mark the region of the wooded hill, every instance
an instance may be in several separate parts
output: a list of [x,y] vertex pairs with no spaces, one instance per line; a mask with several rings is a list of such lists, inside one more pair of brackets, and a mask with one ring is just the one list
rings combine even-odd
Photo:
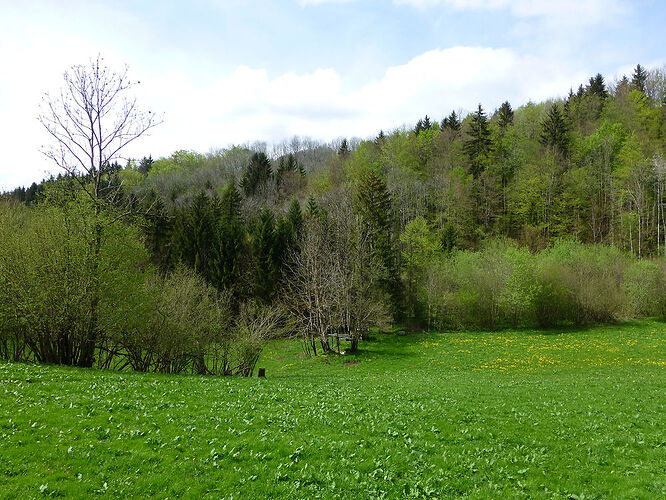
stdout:
[[[609,85],[598,74],[563,99],[525,105],[515,109],[506,101],[492,114],[480,106],[468,115],[433,109],[433,115],[446,114],[440,122],[426,116],[412,128],[381,132],[372,140],[342,139],[328,145],[300,137],[269,148],[264,144],[237,146],[206,154],[180,150],[167,157],[104,166],[104,195],[111,205],[103,216],[114,222],[116,245],[129,238],[134,254],[126,257],[145,275],[134,283],[151,283],[146,292],[153,299],[172,285],[197,287],[198,280],[224,298],[226,315],[254,322],[257,304],[287,311],[271,324],[290,325],[305,336],[308,347],[329,349],[328,336],[336,331],[356,332],[377,324],[401,320],[425,327],[536,325],[614,321],[620,318],[663,313],[666,267],[658,257],[666,254],[666,138],[666,75],[663,70],[646,70],[638,65],[632,75]],[[38,232],[41,223],[63,220],[87,234],[77,185],[71,177],[60,177],[3,195],[29,206],[4,203],[4,269],[19,269],[13,260],[25,248],[28,226]],[[23,325],[12,309],[18,306],[5,296],[5,331],[10,320]],[[4,273],[4,291],[22,287],[19,274]],[[54,236],[52,251],[73,237],[71,231]],[[43,264],[26,262],[38,283]],[[184,364],[192,367],[208,358],[200,352]],[[154,366],[154,358],[132,361],[132,365]],[[236,368],[239,373],[251,372],[252,363]],[[116,261],[111,246],[108,265]],[[145,344],[135,352],[145,357]],[[177,300],[177,295],[154,300]]]

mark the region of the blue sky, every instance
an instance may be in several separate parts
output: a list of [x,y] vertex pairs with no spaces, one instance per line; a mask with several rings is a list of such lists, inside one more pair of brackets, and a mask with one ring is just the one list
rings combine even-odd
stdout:
[[16,2],[0,0],[0,63],[4,71],[0,83],[0,134],[4,159],[0,168],[0,190],[29,183],[55,170],[37,151],[48,139],[36,121],[42,92],[58,90],[64,70],[100,53],[113,68],[129,64],[130,75],[143,82],[136,92],[142,107],[164,112],[165,122],[128,152],[133,156],[161,156],[182,148],[203,151],[256,140],[275,142],[297,134],[327,141],[341,136],[373,136],[376,132],[410,124],[426,113],[439,120],[453,109],[469,111],[479,102],[491,111],[507,98],[516,107],[529,101],[561,96],[599,71],[610,81],[639,63],[653,68],[664,65],[666,2],[651,0],[276,0],[206,0],[149,2],[61,0]]

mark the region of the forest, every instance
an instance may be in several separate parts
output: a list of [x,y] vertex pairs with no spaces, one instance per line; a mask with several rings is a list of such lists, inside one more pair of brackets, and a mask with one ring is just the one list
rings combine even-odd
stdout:
[[[60,151],[51,152],[62,174],[3,194],[0,203],[0,358],[120,370],[250,376],[267,342],[276,338],[299,337],[307,354],[337,351],[335,335],[345,335],[353,352],[370,329],[401,325],[410,330],[491,329],[601,324],[666,314],[666,71],[636,66],[633,73],[611,83],[598,74],[570,91],[565,98],[513,107],[508,101],[492,112],[481,105],[472,113],[436,109],[412,126],[380,132],[372,139],[345,138],[326,143],[298,136],[273,146],[258,142],[204,153],[181,150],[162,158],[145,157],[120,163],[113,154],[86,168],[62,166]],[[55,114],[42,119],[47,131],[63,144]],[[141,132],[158,124],[147,119]]]

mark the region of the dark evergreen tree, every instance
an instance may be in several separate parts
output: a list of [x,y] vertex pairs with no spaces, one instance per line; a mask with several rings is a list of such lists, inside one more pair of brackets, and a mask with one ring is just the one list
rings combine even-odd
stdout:
[[540,140],[542,144],[553,147],[565,156],[568,154],[570,141],[569,134],[569,128],[558,104],[554,103],[551,107],[546,118],[542,121]]
[[456,248],[457,232],[455,226],[449,222],[445,226],[442,235],[442,248],[446,253],[450,253]]
[[379,146],[381,146],[384,142],[386,138],[385,134],[382,129],[379,133],[375,140],[375,144]]
[[302,236],[303,228],[304,223],[303,216],[300,205],[298,199],[294,199],[291,203],[287,216],[287,218],[291,225],[292,229],[293,240],[296,241]]
[[393,223],[392,218],[392,203],[390,194],[384,181],[371,170],[360,182],[357,195],[357,208],[362,220],[371,245],[371,250],[381,276],[378,282],[379,289],[387,291],[391,298],[394,316],[399,317],[402,309],[402,288],[397,264],[396,253],[392,232]]
[[645,93],[646,89],[646,84],[648,75],[644,68],[639,64],[638,64],[634,70],[632,77],[631,84],[633,88],[642,92]]
[[422,122],[423,130],[429,130],[432,128],[432,124],[430,119],[428,115],[426,115]]
[[209,256],[216,239],[217,225],[214,208],[214,204],[206,194],[202,192],[193,199],[191,205],[183,210],[180,214],[180,225],[179,230],[176,234],[176,246],[178,258],[210,282]]
[[342,141],[340,146],[338,150],[338,154],[341,158],[346,159],[349,155],[351,151],[350,150],[347,139],[345,137]]
[[264,152],[253,153],[251,158],[241,181],[241,187],[246,196],[252,196],[256,194],[260,188],[266,184],[272,178],[272,169],[270,160]]
[[276,226],[274,216],[270,209],[264,208],[258,217],[253,217],[249,224],[254,272],[253,281],[254,295],[266,302],[270,302],[273,297],[275,289],[276,275],[275,249],[276,241]]
[[320,212],[320,208],[316,200],[313,196],[308,197],[307,209],[307,213],[309,217],[315,217],[319,216]]
[[423,119],[419,119],[415,126],[414,130],[414,134],[418,136],[424,129]]
[[241,263],[246,254],[245,247],[245,233],[240,216],[240,195],[232,182],[225,189],[219,202],[219,212],[217,234],[211,253],[210,264],[211,283],[219,289],[231,289],[238,293],[241,282]]
[[152,158],[152,154],[151,156],[147,157],[144,156],[140,161],[137,169],[140,173],[147,176],[151,169],[154,162]]
[[598,96],[601,100],[607,99],[608,95],[603,76],[600,74],[598,74],[594,77],[590,78],[589,83],[587,87],[587,91],[588,95]]
[[461,126],[461,122],[458,116],[455,111],[452,111],[450,115],[442,120],[442,130],[447,128],[456,132],[460,130]]
[[492,147],[491,135],[487,118],[480,103],[477,110],[473,115],[469,124],[468,137],[464,144],[464,150],[468,157],[470,165],[470,172],[476,179],[483,172],[488,156],[491,151]]
[[498,126],[503,130],[509,126],[513,124],[514,112],[509,102],[505,101],[500,107],[498,110]]
[[171,248],[173,237],[173,218],[169,215],[162,199],[152,191],[147,198],[149,209],[147,212],[144,230],[146,245],[150,253],[152,262],[163,272],[167,271],[172,267],[173,263],[171,259]]

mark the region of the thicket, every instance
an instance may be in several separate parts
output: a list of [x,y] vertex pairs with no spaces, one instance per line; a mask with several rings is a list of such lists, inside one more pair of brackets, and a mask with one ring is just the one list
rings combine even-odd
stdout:
[[427,314],[430,322],[437,328],[479,327],[492,329],[506,327],[550,327],[558,325],[583,325],[614,322],[626,319],[648,316],[663,316],[666,311],[666,263],[663,258],[651,260],[638,260],[612,246],[598,245],[586,245],[570,240],[562,240],[547,249],[534,253],[507,240],[491,241],[478,252],[460,251],[432,259],[424,268],[424,277],[416,291],[420,308]]
[[[287,332],[290,327],[282,308],[248,301],[233,304],[228,293],[218,291],[196,272],[181,264],[162,274],[152,265],[136,224],[114,221],[116,213],[91,211],[92,200],[79,190],[71,190],[71,183],[64,183],[59,190],[47,190],[47,197],[36,206],[28,208],[11,203],[0,203],[0,357],[15,361],[26,360],[47,363],[170,373],[192,372],[200,374],[251,375],[266,341]],[[96,240],[102,241],[97,253]]]

